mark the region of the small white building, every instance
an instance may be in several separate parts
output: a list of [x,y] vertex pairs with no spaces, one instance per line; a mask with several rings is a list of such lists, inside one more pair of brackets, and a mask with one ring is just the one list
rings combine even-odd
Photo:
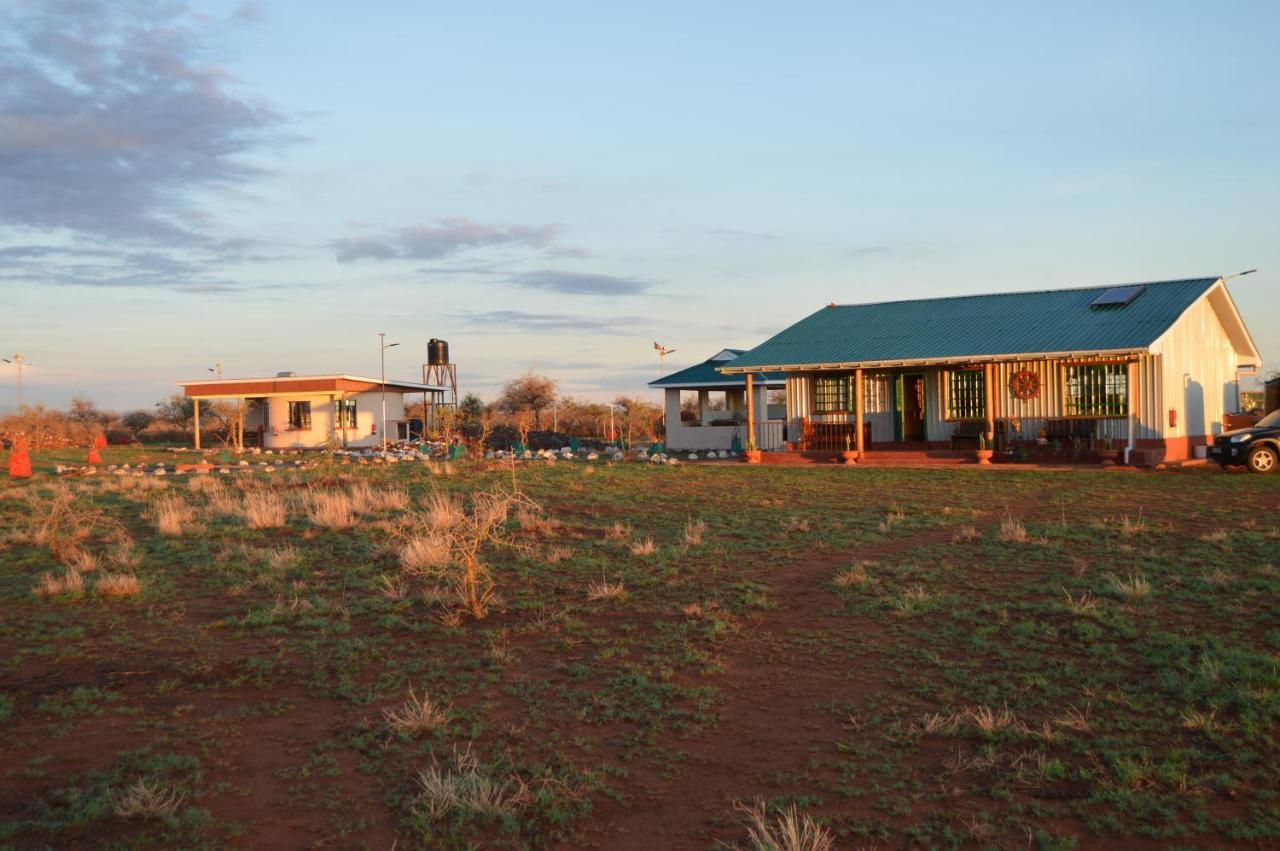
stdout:
[[[424,401],[440,398],[445,388],[415,382],[387,380],[344,374],[305,376],[283,373],[271,378],[242,378],[178,382],[187,397],[194,399],[195,447],[200,448],[200,402],[227,401],[243,406],[242,431],[235,442],[239,445],[269,449],[320,448],[328,445],[332,435],[339,446],[353,448],[380,446],[384,428],[390,441],[410,439],[411,427],[405,415],[406,396],[421,395]],[[385,394],[386,422],[381,421]]]
[[[667,447],[671,450],[694,451],[744,449],[748,447],[747,430],[748,417],[747,382],[743,375],[726,375],[717,371],[741,355],[744,350],[726,348],[704,362],[673,373],[651,382],[648,386],[663,389]],[[752,393],[757,447],[766,450],[781,450],[785,443],[786,407],[784,374],[755,374]]]

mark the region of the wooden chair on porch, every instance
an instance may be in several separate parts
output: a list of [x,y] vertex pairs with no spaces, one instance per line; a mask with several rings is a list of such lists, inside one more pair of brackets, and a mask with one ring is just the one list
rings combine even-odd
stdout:
[[[980,420],[965,420],[957,423],[951,437],[951,448],[955,450],[961,448],[961,443],[972,443],[976,449],[979,444],[979,439],[986,431],[985,422]],[[998,450],[1003,449],[1006,443],[1006,431],[1007,425],[1004,420],[995,420],[994,425],[994,446],[986,448]]]

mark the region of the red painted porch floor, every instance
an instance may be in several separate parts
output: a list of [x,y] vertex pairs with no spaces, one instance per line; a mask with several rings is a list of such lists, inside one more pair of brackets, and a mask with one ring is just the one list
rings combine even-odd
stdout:
[[[866,450],[862,461],[850,466],[857,467],[890,467],[979,466],[974,450],[951,450],[909,446],[900,448],[879,448]],[[776,451],[762,453],[761,464],[789,466],[806,466],[820,464],[845,465],[839,452]],[[1016,462],[997,456],[990,467],[1001,467],[1008,469],[1103,469],[1096,461],[1082,462],[1054,461],[1050,463]],[[1138,467],[1115,465],[1104,469],[1133,471]]]

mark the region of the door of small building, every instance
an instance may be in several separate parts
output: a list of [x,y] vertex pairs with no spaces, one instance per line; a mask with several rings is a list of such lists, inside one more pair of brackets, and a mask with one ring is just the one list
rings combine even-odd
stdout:
[[898,374],[895,383],[895,440],[899,442],[913,442],[927,440],[925,425],[925,383],[923,374]]

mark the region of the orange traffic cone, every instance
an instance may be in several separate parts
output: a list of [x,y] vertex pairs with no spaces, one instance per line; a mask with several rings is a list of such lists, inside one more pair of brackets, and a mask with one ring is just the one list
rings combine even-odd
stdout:
[[95,445],[89,449],[87,456],[87,464],[94,465],[102,463],[101,456],[95,440]]
[[11,478],[29,478],[33,475],[27,440],[23,438],[16,438],[10,453],[9,464],[9,474]]

